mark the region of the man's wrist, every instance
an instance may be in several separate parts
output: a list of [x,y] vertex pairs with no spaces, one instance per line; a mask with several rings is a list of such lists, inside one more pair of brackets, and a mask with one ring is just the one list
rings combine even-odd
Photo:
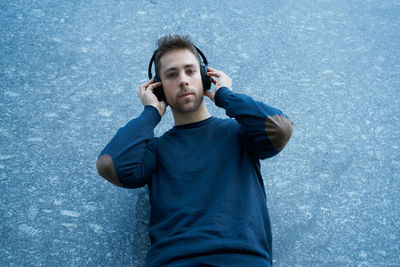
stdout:
[[158,108],[156,104],[147,104],[143,107],[145,108],[148,107],[152,107],[158,110]]
[[215,104],[219,107],[223,107],[223,103],[226,96],[230,95],[233,92],[227,87],[223,86],[218,89],[215,94]]
[[162,115],[162,111],[160,106],[156,104],[152,103],[148,103],[150,104],[146,104],[145,107],[148,106],[154,107],[159,113],[161,117]]
[[148,115],[151,119],[151,120],[155,122],[156,125],[161,119],[161,116],[159,112],[158,108],[153,105],[149,104],[144,106],[144,111],[142,112],[148,114]]

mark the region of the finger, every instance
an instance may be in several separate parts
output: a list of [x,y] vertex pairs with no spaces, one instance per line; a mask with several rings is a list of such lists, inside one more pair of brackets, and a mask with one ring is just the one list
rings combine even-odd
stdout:
[[154,78],[152,78],[152,79],[141,85],[141,86],[146,87],[152,83],[154,82]]
[[162,85],[162,82],[155,82],[157,83],[153,83],[148,86],[147,86],[145,90],[149,90],[149,88],[152,92],[156,87],[158,87]]
[[151,83],[147,82],[139,86],[139,90],[140,90],[142,94]]
[[217,70],[210,67],[208,67],[208,70],[213,72],[216,71],[217,71]]
[[211,81],[214,85],[218,82],[217,81],[214,77],[211,77]]
[[152,83],[154,82],[154,78],[150,80],[143,84],[139,85],[139,90],[143,90]]
[[207,76],[214,76],[219,78],[222,74],[219,72],[207,72]]

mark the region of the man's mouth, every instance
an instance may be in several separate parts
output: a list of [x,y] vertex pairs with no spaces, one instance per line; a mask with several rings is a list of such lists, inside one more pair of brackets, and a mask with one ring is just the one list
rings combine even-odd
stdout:
[[189,96],[193,94],[191,93],[186,93],[181,95],[180,94],[180,98],[184,98]]

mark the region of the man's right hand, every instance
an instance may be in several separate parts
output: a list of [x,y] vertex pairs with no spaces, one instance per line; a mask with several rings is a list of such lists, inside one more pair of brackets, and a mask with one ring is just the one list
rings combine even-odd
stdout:
[[144,106],[149,105],[156,107],[162,117],[165,113],[168,105],[166,102],[159,102],[157,98],[153,92],[154,89],[160,86],[162,86],[162,82],[155,82],[154,84],[154,79],[152,79],[147,82],[139,86],[138,92],[137,92],[139,97],[141,101]]

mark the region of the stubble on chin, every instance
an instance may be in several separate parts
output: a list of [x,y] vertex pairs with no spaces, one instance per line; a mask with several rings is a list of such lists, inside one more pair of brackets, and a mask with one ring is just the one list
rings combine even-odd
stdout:
[[195,99],[189,103],[179,103],[179,101],[177,101],[173,105],[169,105],[171,106],[171,108],[180,113],[188,113],[197,110],[200,106],[203,100],[204,96],[203,94],[198,94],[200,95],[194,95],[195,97]]

